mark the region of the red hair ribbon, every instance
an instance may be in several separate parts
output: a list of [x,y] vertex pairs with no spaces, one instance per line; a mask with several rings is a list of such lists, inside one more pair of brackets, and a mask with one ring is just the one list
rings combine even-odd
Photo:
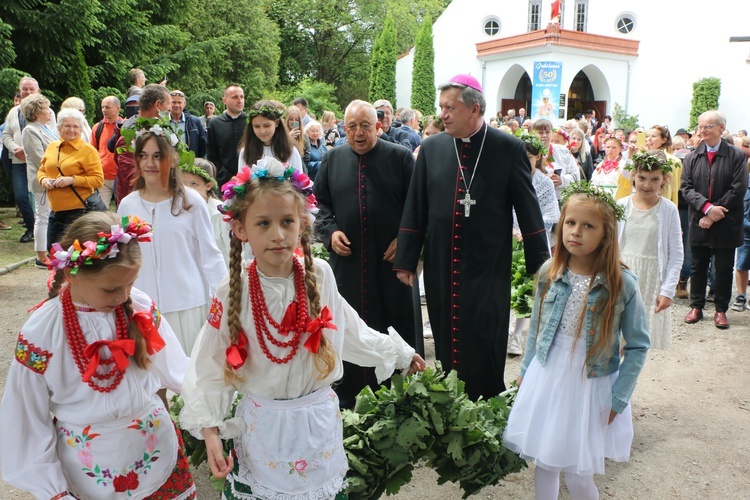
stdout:
[[336,325],[332,323],[333,317],[328,307],[326,305],[322,310],[319,317],[314,319],[308,324],[306,330],[311,333],[304,345],[304,347],[313,353],[317,353],[320,346],[322,335],[322,330],[325,328],[337,330]]
[[132,356],[135,352],[135,341],[130,339],[108,341],[104,340],[97,341],[90,344],[84,349],[84,354],[89,360],[86,371],[83,376],[83,381],[88,382],[92,377],[101,363],[101,358],[99,352],[102,347],[108,347],[111,353],[117,368],[124,373],[125,369],[129,366],[128,356]]
[[140,311],[133,314],[132,317],[141,333],[145,341],[148,354],[152,355],[158,352],[164,348],[166,344],[155,325],[153,316],[150,312]]
[[248,356],[247,346],[248,344],[248,340],[244,330],[240,329],[238,332],[238,339],[237,343],[232,343],[226,350],[226,358],[229,365],[235,370],[239,369],[245,362]]

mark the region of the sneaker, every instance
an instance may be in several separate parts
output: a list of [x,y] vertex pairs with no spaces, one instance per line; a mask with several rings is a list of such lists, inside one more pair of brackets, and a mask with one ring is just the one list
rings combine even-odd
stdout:
[[745,295],[741,294],[736,297],[736,298],[733,304],[730,306],[732,310],[739,311],[743,311],[746,309],[747,305],[747,301]]
[[44,261],[44,262],[37,259],[35,261],[35,267],[39,269],[48,269],[48,266],[49,260]]
[[27,231],[21,236],[20,241],[22,243],[26,243],[31,242],[34,240],[34,236],[32,231]]
[[520,339],[518,336],[512,335],[508,338],[507,354],[510,355],[517,356],[522,354],[522,350],[520,346]]
[[713,303],[715,299],[714,298],[714,291],[709,289],[708,293],[706,297],[706,301],[708,302],[712,302]]
[[433,334],[432,330],[428,328],[424,328],[423,331],[423,338],[427,339],[431,339],[433,338]]
[[5,224],[1,221],[0,222],[0,230],[11,230],[12,228],[12,227]]

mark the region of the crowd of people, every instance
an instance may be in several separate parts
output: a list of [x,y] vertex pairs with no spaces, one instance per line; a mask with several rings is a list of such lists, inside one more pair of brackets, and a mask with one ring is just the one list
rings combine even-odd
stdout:
[[[0,468],[5,481],[45,498],[195,498],[195,489],[181,440],[167,413],[166,389],[184,396],[181,427],[205,442],[211,474],[224,479],[225,498],[269,496],[345,498],[347,466],[340,409],[351,408],[364,386],[378,387],[397,369],[410,373],[424,370],[424,338],[434,337],[436,357],[445,370],[456,370],[470,398],[490,398],[504,392],[506,355],[523,355],[516,399],[502,439],[509,449],[535,464],[536,498],[557,498],[561,472],[574,498],[599,498],[592,475],[604,473],[604,459],[628,461],[633,435],[630,401],[649,348],[669,348],[673,297],[690,298],[687,324],[701,321],[707,300],[714,300],[714,326],[728,329],[727,309],[745,310],[750,251],[750,198],[746,136],[728,134],[722,112],[703,112],[693,133],[659,126],[631,131],[618,129],[606,115],[600,124],[592,111],[558,126],[545,119],[529,121],[523,108],[487,121],[483,88],[472,75],[457,75],[438,87],[440,115],[424,117],[414,109],[396,109],[386,100],[350,102],[341,120],[326,110],[318,122],[302,96],[289,104],[263,99],[246,108],[242,86],[228,84],[222,99],[225,110],[217,116],[215,103],[206,101],[202,117],[187,112],[184,92],[147,82],[142,70],[133,70],[124,110],[114,95],[101,100],[102,120],[90,126],[81,100],[70,98],[55,116],[33,77],[20,79],[18,103],[8,114],[2,135],[16,202],[27,228],[22,241],[34,241],[38,266],[52,270],[49,295],[22,328],[0,408],[0,424],[23,422],[25,431],[0,438]],[[512,238],[522,241],[526,269],[536,277],[531,316],[510,328]],[[327,261],[312,256],[316,243],[331,252]],[[730,306],[735,258],[737,297]],[[232,453],[225,455],[222,439],[233,439]],[[430,320],[423,325],[421,302],[425,301]]]

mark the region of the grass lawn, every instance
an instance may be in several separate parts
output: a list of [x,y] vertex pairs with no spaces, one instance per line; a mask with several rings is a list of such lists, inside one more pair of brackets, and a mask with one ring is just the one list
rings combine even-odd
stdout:
[[0,268],[26,259],[30,257],[35,257],[34,242],[24,243],[20,243],[19,239],[26,230],[19,222],[20,218],[16,216],[16,207],[2,207],[0,210],[0,220],[13,229],[0,231]]

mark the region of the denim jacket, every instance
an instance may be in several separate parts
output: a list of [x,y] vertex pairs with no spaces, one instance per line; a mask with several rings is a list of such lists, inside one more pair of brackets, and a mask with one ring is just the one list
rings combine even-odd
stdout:
[[[621,365],[620,346],[619,341],[614,342],[611,353],[607,356],[602,356],[597,359],[586,359],[586,369],[588,378],[607,376],[620,369],[618,376],[613,386],[612,409],[619,414],[625,409],[632,395],[640,372],[644,364],[650,341],[644,305],[638,288],[636,276],[629,270],[623,268],[623,287],[617,301],[612,335],[622,335],[626,343],[624,349],[625,355]],[[535,355],[541,364],[545,365],[553,338],[557,331],[572,288],[569,282],[567,269],[555,278],[543,296],[539,293],[546,287],[547,274],[552,261],[547,261],[539,270],[537,288],[524,357],[521,366],[520,376],[523,377],[532,359]],[[592,327],[601,311],[601,306],[596,303],[601,299],[606,299],[608,292],[607,285],[602,274],[598,274],[587,298],[586,315],[584,322],[587,353],[602,333]]]

